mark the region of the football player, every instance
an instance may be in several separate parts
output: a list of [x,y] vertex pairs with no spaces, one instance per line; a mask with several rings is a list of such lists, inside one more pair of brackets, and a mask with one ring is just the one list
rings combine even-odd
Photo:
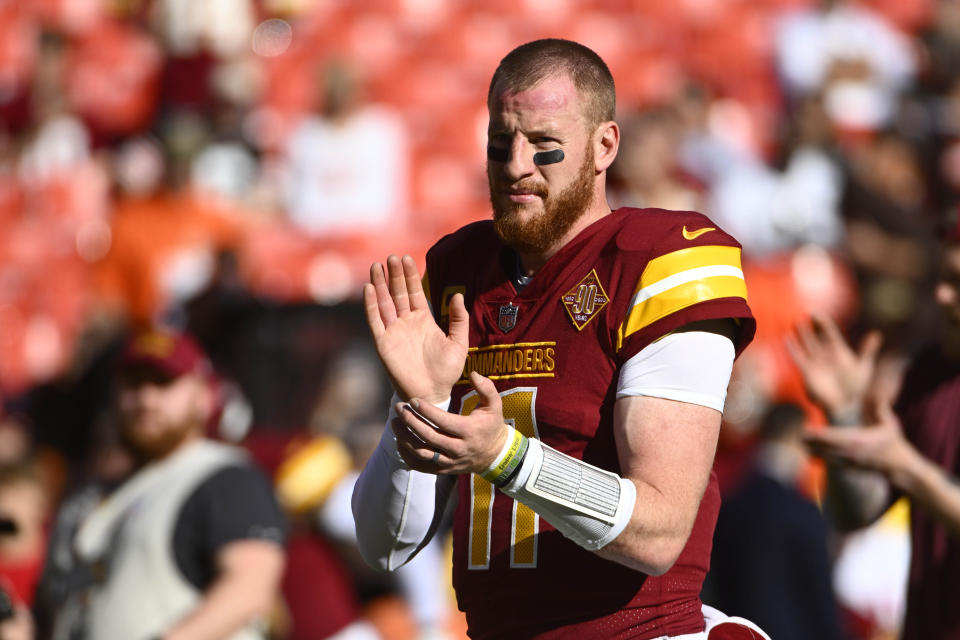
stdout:
[[471,224],[440,240],[428,253],[423,279],[411,257],[389,257],[385,266],[374,263],[364,297],[368,320],[379,356],[398,393],[380,445],[355,485],[353,505],[361,551],[370,564],[390,571],[408,561],[435,533],[448,500],[457,499],[454,526],[454,586],[473,638],[708,638],[766,638],[754,625],[729,619],[699,601],[720,500],[712,465],[733,358],[751,341],[754,329],[736,241],[699,213],[644,209],[609,209],[604,179],[620,145],[613,78],[598,54],[577,43],[549,38],[521,45],[502,60],[490,83],[487,164],[493,220]]

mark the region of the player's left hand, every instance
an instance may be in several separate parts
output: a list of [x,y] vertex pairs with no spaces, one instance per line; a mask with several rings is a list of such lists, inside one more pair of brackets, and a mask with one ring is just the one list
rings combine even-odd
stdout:
[[888,477],[896,485],[898,477],[911,463],[917,452],[904,436],[899,421],[888,403],[877,401],[872,408],[875,419],[872,424],[856,427],[829,427],[814,431],[806,431],[804,438],[812,453],[829,461],[835,461],[858,468],[879,471]]
[[420,399],[412,398],[411,403],[415,409],[434,424],[436,428],[424,422],[401,402],[395,407],[398,415],[391,425],[397,439],[398,452],[412,469],[424,472],[439,474],[479,473],[487,469],[503,448],[507,435],[507,428],[504,422],[501,399],[493,382],[473,371],[470,380],[479,397],[478,404],[469,415],[463,416],[446,412]]

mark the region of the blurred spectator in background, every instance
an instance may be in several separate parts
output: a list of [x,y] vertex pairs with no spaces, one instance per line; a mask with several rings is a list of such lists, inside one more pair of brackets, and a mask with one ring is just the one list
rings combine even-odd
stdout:
[[842,238],[840,203],[843,184],[842,168],[835,156],[832,131],[818,99],[802,97],[783,116],[783,134],[773,160],[747,145],[735,135],[737,121],[743,117],[737,104],[713,95],[709,88],[697,83],[688,83],[672,98],[671,105],[680,119],[680,145],[676,152],[682,172],[700,184],[708,212],[714,220],[737,235],[749,255],[763,258],[810,243],[833,248]]
[[75,554],[74,539],[81,522],[131,473],[133,461],[129,452],[120,441],[114,413],[100,417],[88,435],[89,446],[82,466],[69,493],[61,501],[49,530],[49,541],[41,579],[37,587],[33,609],[38,639],[68,639],[81,632],[84,611],[87,604],[87,591],[93,583],[92,567]]
[[793,97],[822,93],[828,116],[842,127],[860,131],[881,129],[893,119],[896,109],[897,93],[911,83],[916,67],[914,53],[906,36],[863,2],[856,0],[823,0],[820,4],[785,12],[777,25],[775,38],[777,67],[788,96]]
[[[164,54],[156,39],[133,22],[109,19],[104,16],[74,33],[64,54],[63,87],[71,110],[81,117],[98,143],[113,142],[143,130],[151,124],[159,103]],[[105,14],[107,8],[104,3],[86,3],[97,6],[97,13]]]
[[309,428],[313,435],[332,435],[345,441],[356,436],[351,433],[356,425],[369,417],[385,394],[389,392],[388,386],[373,354],[365,344],[348,346],[342,349],[330,363],[326,374],[319,383],[316,399],[311,411]]
[[391,574],[374,571],[363,561],[357,546],[356,527],[351,508],[351,496],[359,474],[377,446],[382,432],[381,417],[368,416],[353,421],[344,437],[351,459],[351,467],[331,489],[329,495],[316,511],[315,516],[321,531],[339,544],[357,579],[361,597],[365,602],[367,614],[388,639],[399,634],[421,640],[447,640],[453,632],[453,601],[447,578],[447,544],[452,523],[452,511],[442,526],[443,534],[437,536],[410,562]]
[[257,315],[264,307],[264,303],[251,293],[240,272],[238,255],[233,250],[223,249],[216,253],[213,272],[205,287],[185,303],[186,331],[201,343],[214,364],[218,372],[231,379],[236,379],[244,371],[244,354],[236,347],[243,342],[244,331],[256,322]]
[[913,349],[919,346],[917,342],[933,328],[935,313],[927,292],[935,265],[934,253],[931,249],[935,217],[931,212],[926,181],[916,149],[895,131],[879,133],[846,153],[847,181],[843,199],[843,208],[846,218],[846,246],[848,258],[857,276],[861,302],[860,321],[864,326],[884,329],[891,347]]
[[890,640],[899,638],[904,621],[906,588],[910,562],[909,499],[901,498],[878,520],[867,527],[836,536],[837,546],[834,555],[833,584],[842,626],[846,637],[859,640]]
[[32,443],[29,429],[23,417],[11,413],[0,399],[0,467],[14,466],[28,459]]
[[404,123],[386,106],[365,104],[358,68],[338,61],[326,67],[318,83],[322,92],[317,113],[304,118],[289,136],[286,147],[287,160],[285,209],[292,222],[306,232],[317,235],[355,233],[376,230],[381,233],[385,228],[406,229],[409,208],[408,175],[409,150]]
[[829,462],[828,510],[838,526],[848,529],[859,528],[877,519],[902,494],[910,498],[911,561],[903,639],[960,638],[960,612],[956,605],[960,587],[960,429],[957,425],[957,405],[960,392],[960,240],[955,220],[948,230],[935,297],[942,310],[942,325],[934,343],[919,354],[907,370],[897,402],[872,386],[880,338],[870,334],[858,351],[853,351],[831,319],[823,318],[799,329],[797,338],[790,343],[792,353],[803,374],[810,396],[828,416],[833,427],[805,434],[814,452]]
[[831,571],[828,553],[828,527],[817,505],[800,491],[800,484],[808,458],[802,436],[807,418],[803,408],[793,404],[776,404],[768,411],[761,425],[753,470],[722,504],[714,537],[709,586],[717,605],[732,615],[743,616],[755,621],[776,640],[836,640],[840,638],[831,580]]
[[81,625],[86,637],[108,640],[134,637],[193,638],[263,638],[258,621],[272,611],[284,565],[283,545],[285,524],[268,482],[237,450],[202,437],[213,405],[208,361],[190,337],[161,330],[138,332],[129,343],[119,364],[117,398],[121,439],[135,460],[136,472],[83,518],[74,543],[81,560],[90,566],[94,581]]
[[39,477],[25,464],[0,466],[0,578],[5,579],[0,586],[11,591],[10,595],[15,602],[29,607],[33,605],[34,591],[42,570],[46,543],[46,524],[50,506],[46,491]]
[[338,437],[328,435],[320,435],[307,440],[301,439],[291,444],[289,454],[276,472],[275,481],[279,501],[289,515],[292,525],[287,551],[288,561],[282,584],[289,622],[285,637],[289,640],[307,640],[329,638],[348,640],[377,640],[380,636],[367,619],[363,619],[356,587],[346,565],[329,538],[317,529],[314,516],[317,510],[322,508],[330,494],[351,468],[350,456]]
[[205,288],[216,273],[218,252],[236,245],[239,241],[240,223],[210,201],[193,192],[187,184],[187,166],[168,155],[158,143],[146,137],[128,140],[118,150],[115,156],[116,179],[122,193],[116,204],[111,223],[112,245],[98,266],[98,282],[102,299],[135,324],[143,326],[165,318],[183,320],[181,306]]
[[695,184],[680,173],[678,155],[683,136],[681,122],[675,111],[665,108],[641,112],[623,124],[620,153],[613,167],[611,206],[628,206],[682,210],[702,210],[702,196]]
[[34,640],[34,624],[30,609],[34,603],[34,590],[43,567],[43,558],[46,540],[45,528],[50,502],[46,489],[39,478],[28,464],[22,462],[0,466],[0,640]]
[[370,570],[359,554],[350,500],[356,479],[379,442],[383,423],[376,410],[388,388],[373,351],[355,345],[346,347],[332,359],[321,382],[310,420],[308,437],[296,439],[276,474],[277,495],[295,523],[288,548],[289,565],[284,580],[284,594],[291,618],[291,640],[325,638],[335,631],[354,634],[366,633],[387,638],[410,637],[420,640],[444,640],[451,620],[451,608],[442,541],[430,545],[393,576]]
[[728,170],[752,159],[755,153],[741,144],[737,139],[724,130],[718,113],[721,109],[720,101],[710,87],[701,82],[689,81],[677,90],[669,102],[679,117],[683,136],[679,153],[679,159],[682,170],[707,187],[712,187]]
[[840,202],[843,186],[842,168],[835,157],[832,132],[819,99],[805,98],[798,101],[785,124],[786,131],[774,163],[754,154],[723,152],[717,141],[688,148],[686,160],[694,170],[699,169],[709,181],[708,208],[715,220],[738,235],[751,256],[764,257],[792,250],[809,242],[830,248],[838,245],[842,237]]
[[0,639],[5,640],[34,640],[34,629],[29,609],[22,603],[15,601],[10,595],[11,589],[5,579],[0,575]]

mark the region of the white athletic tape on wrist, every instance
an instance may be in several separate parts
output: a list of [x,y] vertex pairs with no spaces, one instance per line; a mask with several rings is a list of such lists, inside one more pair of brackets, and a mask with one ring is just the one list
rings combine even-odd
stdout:
[[620,534],[630,521],[636,500],[636,487],[631,481],[555,450],[536,439],[530,437],[526,455],[519,471],[511,481],[501,488],[504,493],[531,508],[568,538],[583,548],[594,551],[602,548]]

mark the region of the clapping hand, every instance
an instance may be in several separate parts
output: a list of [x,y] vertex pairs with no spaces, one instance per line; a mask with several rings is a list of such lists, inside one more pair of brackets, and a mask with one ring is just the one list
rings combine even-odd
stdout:
[[896,485],[902,481],[901,476],[917,456],[916,451],[904,436],[899,421],[887,401],[873,401],[866,424],[858,428],[832,428],[806,432],[804,438],[812,453],[827,460],[862,469],[881,472]]
[[393,255],[387,258],[386,271],[380,263],[371,265],[371,282],[364,286],[363,295],[367,320],[379,357],[399,396],[404,399],[416,397],[432,403],[440,402],[450,396],[450,391],[462,374],[467,352],[469,319],[462,294],[455,294],[449,302],[450,316],[449,334],[444,334],[433,318],[414,260],[409,255],[402,258]]
[[859,410],[867,394],[875,372],[877,355],[882,341],[879,332],[872,332],[865,337],[857,352],[847,343],[836,324],[828,316],[813,316],[809,326],[804,325],[797,328],[797,335],[786,339],[787,349],[802,374],[807,392],[813,402],[831,416]]
[[411,408],[402,403],[396,407],[398,416],[391,425],[396,436],[398,451],[410,468],[420,471],[441,474],[481,473],[490,465],[502,448],[506,439],[507,431],[502,411],[502,401],[493,382],[476,372],[471,372],[470,380],[479,397],[477,406],[466,416],[444,412],[418,399],[413,399]]

